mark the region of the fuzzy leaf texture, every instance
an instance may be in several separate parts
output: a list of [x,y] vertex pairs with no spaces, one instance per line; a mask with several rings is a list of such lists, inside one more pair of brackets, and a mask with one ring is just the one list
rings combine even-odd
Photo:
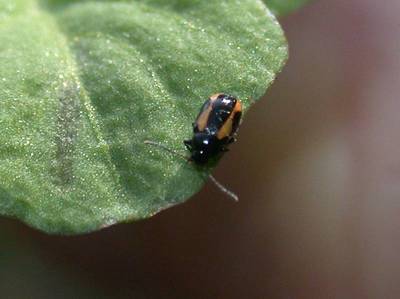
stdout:
[[168,153],[145,144],[146,139],[158,141],[170,147],[184,152],[183,140],[192,137],[192,123],[204,101],[213,93],[224,92],[237,95],[248,109],[250,99],[257,100],[262,96],[286,61],[287,47],[283,33],[275,18],[261,1],[253,0],[197,0],[128,0],[122,1],[0,0],[0,214],[17,218],[32,226],[48,233],[73,234],[89,232],[117,223],[146,218],[166,208],[185,201],[202,187],[207,178],[207,170],[201,170]]

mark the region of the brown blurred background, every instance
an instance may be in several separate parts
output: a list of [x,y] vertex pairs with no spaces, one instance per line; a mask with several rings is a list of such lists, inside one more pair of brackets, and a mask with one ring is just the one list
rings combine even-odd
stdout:
[[127,225],[119,225],[90,235],[75,237],[48,236],[33,230],[14,220],[0,219],[0,298],[268,298],[400,298],[400,22],[400,0],[318,0],[303,9],[281,20],[290,43],[291,57],[287,66],[267,95],[247,116],[241,128],[239,141],[226,156],[214,174],[240,195],[241,201],[235,205],[210,183],[196,196],[185,204],[168,210],[148,220]]

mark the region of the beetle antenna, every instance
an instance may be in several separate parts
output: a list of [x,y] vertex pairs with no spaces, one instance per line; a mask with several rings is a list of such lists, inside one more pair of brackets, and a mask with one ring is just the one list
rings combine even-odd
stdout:
[[239,197],[233,192],[229,190],[218,181],[216,179],[213,175],[210,174],[209,177],[214,184],[224,193],[234,200],[235,202],[239,201]]
[[[148,140],[145,140],[144,143],[147,144],[158,147],[185,160],[185,161],[189,161],[187,157],[179,152],[168,147],[161,143]],[[228,189],[224,186],[218,181],[217,181],[215,177],[210,174],[208,177],[210,178],[213,183],[217,186],[220,191],[224,193],[235,201],[239,200],[238,196],[233,192]]]
[[177,156],[178,156],[186,161],[188,161],[187,157],[184,155],[168,147],[161,143],[148,140],[145,140],[144,143],[147,144],[154,146],[156,146],[168,152]]

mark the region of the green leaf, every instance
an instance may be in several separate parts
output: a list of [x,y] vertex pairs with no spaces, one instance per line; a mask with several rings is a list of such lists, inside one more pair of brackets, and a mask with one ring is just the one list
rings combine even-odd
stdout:
[[312,0],[263,0],[272,12],[277,16],[282,16],[296,10],[310,2]]
[[237,95],[248,109],[250,99],[259,99],[284,65],[287,55],[286,41],[278,23],[261,2],[252,0],[234,1],[171,0],[81,1],[43,0],[0,0],[0,213],[18,218],[32,226],[50,233],[63,233],[67,234],[88,232],[120,222],[148,217],[166,208],[184,201],[199,190],[207,178],[208,170],[199,169],[172,155],[143,143],[148,139],[157,141],[185,153],[182,141],[191,136],[191,124],[206,98],[217,91]]

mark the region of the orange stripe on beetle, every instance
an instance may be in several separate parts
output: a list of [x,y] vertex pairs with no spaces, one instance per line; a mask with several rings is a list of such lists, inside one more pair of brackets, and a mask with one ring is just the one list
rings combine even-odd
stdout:
[[196,130],[201,131],[205,130],[211,112],[213,108],[212,101],[211,99],[205,102],[195,122],[195,126],[197,126]]
[[218,93],[214,94],[208,98],[212,101],[216,101],[217,100],[219,96],[224,95],[221,93]]
[[[234,125],[238,126],[240,124],[235,122],[239,114],[241,117],[242,110],[242,106],[240,101],[237,101],[232,112],[219,131],[218,130],[217,137],[218,139],[222,139],[228,137],[229,137],[235,134],[237,130]],[[240,120],[241,119],[237,120],[240,121]]]

